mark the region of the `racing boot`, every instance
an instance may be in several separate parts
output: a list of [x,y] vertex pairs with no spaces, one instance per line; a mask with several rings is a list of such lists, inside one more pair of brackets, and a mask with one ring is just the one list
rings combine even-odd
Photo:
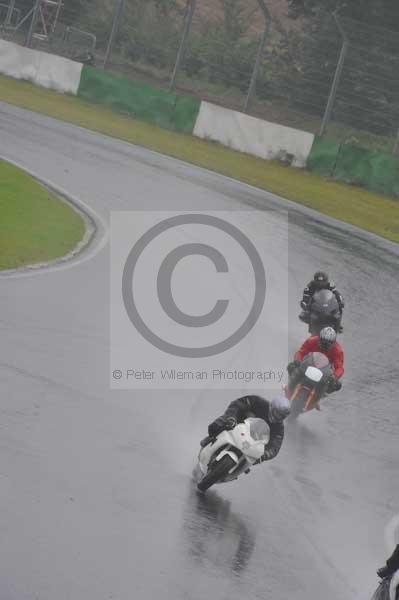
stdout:
[[385,578],[390,576],[391,574],[389,568],[386,566],[377,570],[377,574],[381,579],[385,579]]
[[378,570],[377,573],[379,577],[384,578],[392,576],[399,568],[399,543],[395,549],[390,558],[386,561],[386,565]]

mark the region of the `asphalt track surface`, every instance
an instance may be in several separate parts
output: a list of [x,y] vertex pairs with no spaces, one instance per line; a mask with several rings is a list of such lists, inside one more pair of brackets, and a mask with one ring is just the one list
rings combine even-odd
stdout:
[[[376,582],[374,571],[385,556],[383,529],[399,510],[398,437],[399,422],[397,341],[399,284],[397,247],[265,193],[160,155],[69,125],[0,103],[0,153],[84,201],[94,215],[100,228],[92,247],[74,263],[34,274],[0,278],[0,411],[0,596],[2,600],[97,600],[196,599],[355,600],[370,597]],[[138,208],[189,210],[240,207],[279,211],[289,209],[290,340],[292,350],[307,333],[296,319],[298,298],[303,284],[318,266],[331,270],[347,299],[344,337],[347,366],[344,390],[327,401],[321,414],[310,414],[288,432],[282,452],[273,463],[260,467],[244,480],[220,487],[204,499],[195,493],[191,475],[200,439],[210,419],[222,411],[232,395],[225,391],[205,397],[187,392],[116,392],[109,388],[109,258],[105,228],[111,210]]]

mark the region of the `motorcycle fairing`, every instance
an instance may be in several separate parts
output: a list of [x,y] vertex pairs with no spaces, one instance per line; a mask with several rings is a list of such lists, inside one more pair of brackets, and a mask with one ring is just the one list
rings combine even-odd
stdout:
[[223,431],[219,434],[214,442],[209,444],[202,449],[199,454],[199,463],[201,471],[206,475],[208,466],[212,459],[219,461],[223,456],[227,454],[238,464],[243,455],[249,464],[254,464],[263,454],[266,440],[255,440],[251,437],[250,430],[250,421],[247,420],[239,424],[232,430],[228,431]]

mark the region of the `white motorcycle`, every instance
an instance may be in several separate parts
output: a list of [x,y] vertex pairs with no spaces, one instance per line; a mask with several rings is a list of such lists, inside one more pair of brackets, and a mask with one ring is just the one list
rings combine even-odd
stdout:
[[199,469],[202,477],[197,486],[200,491],[204,492],[216,483],[223,483],[237,479],[243,472],[248,473],[251,467],[263,455],[265,446],[269,439],[269,429],[267,424],[263,419],[249,417],[242,423],[237,424],[233,430],[225,430],[213,438],[209,438],[209,442],[199,451]]

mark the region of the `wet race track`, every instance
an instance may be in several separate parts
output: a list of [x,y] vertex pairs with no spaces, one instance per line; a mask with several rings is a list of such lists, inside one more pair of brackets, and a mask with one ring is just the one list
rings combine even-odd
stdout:
[[[1,334],[0,377],[1,408],[0,465],[0,575],[2,600],[104,600],[187,599],[354,600],[369,599],[376,583],[375,569],[385,556],[384,528],[398,510],[398,317],[398,248],[344,227],[263,192],[127,144],[0,103],[1,155],[31,170],[86,203],[97,219],[98,235],[92,247],[75,264],[34,274],[0,278]],[[205,210],[237,208],[271,210],[277,219],[280,211],[289,209],[289,278],[290,352],[306,338],[306,327],[297,320],[299,297],[304,284],[319,266],[331,272],[347,300],[342,340],[346,353],[346,375],[342,392],[326,400],[321,414],[310,414],[290,428],[278,459],[253,470],[250,476],[198,497],[191,477],[200,438],[204,435],[208,422],[221,413],[232,398],[231,392],[111,391],[109,383],[109,256],[106,233],[110,210],[148,209]]]

